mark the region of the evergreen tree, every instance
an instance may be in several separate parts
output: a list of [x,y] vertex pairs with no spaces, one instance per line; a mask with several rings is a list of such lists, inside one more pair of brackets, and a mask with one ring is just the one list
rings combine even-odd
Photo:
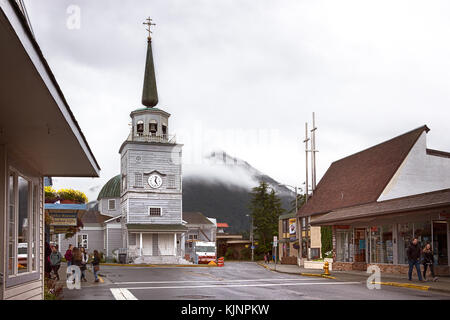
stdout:
[[266,184],[263,180],[258,187],[253,188],[251,195],[250,209],[253,220],[255,238],[257,238],[259,243],[256,252],[261,253],[267,252],[272,250],[272,237],[278,234],[278,218],[285,211],[282,207],[280,198],[278,197],[273,189],[269,193],[267,182]]

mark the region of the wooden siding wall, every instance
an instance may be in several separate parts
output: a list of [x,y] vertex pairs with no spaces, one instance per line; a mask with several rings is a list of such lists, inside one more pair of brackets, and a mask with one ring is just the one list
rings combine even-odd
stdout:
[[11,165],[18,170],[33,180],[33,183],[37,183],[39,192],[38,197],[39,201],[38,208],[38,218],[37,223],[39,224],[37,228],[38,232],[38,244],[37,271],[40,279],[27,281],[10,287],[6,287],[6,275],[1,286],[1,293],[0,298],[6,300],[42,300],[44,297],[44,245],[45,241],[44,218],[44,194],[43,177],[37,172],[28,163],[13,157],[5,147],[0,149],[0,175],[1,181],[0,192],[2,192],[0,199],[0,204],[2,209],[0,218],[2,227],[1,232],[2,238],[1,251],[1,272],[5,274],[6,267],[7,263],[6,258],[6,246],[7,244],[5,218],[6,220],[6,204],[5,200],[7,188],[7,184],[8,166]]
[[[177,145],[140,144],[127,144],[122,151],[122,174],[126,174],[127,184],[127,191],[133,191],[140,192],[145,191],[173,193],[180,193],[182,188],[181,177],[181,146]],[[149,173],[155,170],[166,176],[163,176],[163,183],[162,187],[156,190],[149,187],[147,180],[149,176],[144,173]],[[143,187],[135,187],[135,173],[143,174]],[[175,188],[168,188],[168,175],[175,175]],[[142,158],[139,162],[137,159],[138,156]]]
[[112,257],[112,251],[119,248],[122,248],[122,230],[117,228],[109,228],[108,231],[108,250],[107,255],[108,257]]
[[[100,213],[106,215],[113,216],[117,216],[121,214],[121,209],[120,198],[104,198],[106,199],[101,199],[99,205]],[[115,210],[109,210],[108,201],[114,199],[115,201]]]
[[[133,222],[142,223],[169,224],[177,224],[181,223],[181,195],[174,195],[148,194],[148,197],[144,197],[128,199],[129,205],[129,219],[128,223],[135,223]],[[162,207],[161,216],[149,216],[147,208],[150,207]]]

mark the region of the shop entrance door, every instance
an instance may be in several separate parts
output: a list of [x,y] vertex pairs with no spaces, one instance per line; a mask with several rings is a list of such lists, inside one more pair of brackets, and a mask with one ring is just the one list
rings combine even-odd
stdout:
[[433,221],[433,246],[434,258],[435,262],[439,265],[448,265],[447,231],[447,221]]
[[356,230],[355,228],[354,245],[354,261],[357,262],[366,262],[366,229],[364,228],[357,228]]

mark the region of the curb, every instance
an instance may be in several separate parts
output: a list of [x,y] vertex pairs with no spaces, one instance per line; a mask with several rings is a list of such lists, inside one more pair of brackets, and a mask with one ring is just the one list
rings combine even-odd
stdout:
[[376,284],[392,286],[399,287],[408,288],[426,291],[429,291],[430,287],[431,286],[425,286],[410,284],[406,283],[390,282],[372,282],[372,284]]
[[330,279],[336,279],[336,277],[331,276],[323,274],[307,273],[302,273],[286,272],[275,270],[263,264],[257,263],[259,265],[271,271],[288,274],[305,276],[316,277],[320,277]]
[[196,265],[166,265],[160,264],[162,265],[148,264],[123,264],[105,263],[100,263],[101,266],[113,266],[132,267],[178,267],[204,267],[202,268],[209,267],[216,267],[218,266],[206,265],[208,264],[202,265],[204,264]]
[[[399,287],[425,291],[440,292],[438,293],[450,294],[450,288],[446,289],[434,288],[430,286],[418,285],[406,283],[394,282],[373,282],[373,284],[378,284]],[[315,277],[319,277],[331,279],[337,279],[336,277],[332,276],[328,276],[323,274],[307,273],[303,273],[283,272],[278,270],[274,270],[271,268],[263,264],[258,263],[258,266],[259,265],[267,269],[275,272],[305,276]]]

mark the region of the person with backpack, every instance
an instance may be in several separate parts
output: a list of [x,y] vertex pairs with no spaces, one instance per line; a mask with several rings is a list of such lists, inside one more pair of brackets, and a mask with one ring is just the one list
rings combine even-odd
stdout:
[[94,250],[94,257],[92,263],[95,280],[95,282],[99,282],[98,274],[100,261],[100,256],[97,250]]
[[73,247],[72,244],[69,244],[68,250],[66,251],[65,256],[64,256],[67,262],[67,267],[71,266],[72,264],[73,253],[72,252]]
[[58,250],[58,246],[52,246],[52,253],[50,254],[50,258],[51,268],[58,281],[60,280],[59,274],[58,272],[59,270],[62,257],[61,253]]
[[428,242],[423,250],[423,254],[424,258],[423,261],[424,269],[423,274],[423,278],[426,282],[426,273],[429,266],[430,270],[430,271],[433,278],[433,281],[437,281],[438,278],[435,276],[434,269],[434,262],[433,249],[432,251],[431,246]]

